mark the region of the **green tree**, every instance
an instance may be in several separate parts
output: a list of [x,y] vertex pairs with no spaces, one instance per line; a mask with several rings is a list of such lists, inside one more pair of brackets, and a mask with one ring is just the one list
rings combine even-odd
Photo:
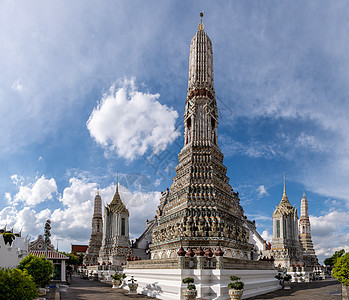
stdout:
[[14,269],[0,269],[0,300],[31,300],[37,298],[37,288],[31,276],[29,276],[26,270],[23,271],[16,268]]
[[332,273],[334,277],[338,279],[343,285],[348,286],[349,286],[349,253],[348,251],[345,255],[338,258],[334,266],[333,273]]
[[18,269],[23,270],[27,270],[28,274],[32,276],[34,281],[38,287],[44,287],[48,284],[49,284],[51,277],[53,273],[53,263],[49,260],[32,255],[28,255],[21,261],[18,267]]
[[324,264],[327,266],[334,266],[338,258],[342,256],[345,252],[345,250],[343,249],[339,251],[336,251],[330,258],[326,258],[324,261]]
[[72,253],[60,252],[61,253],[67,256],[68,258],[69,256],[68,262],[67,260],[68,265],[72,265],[75,266],[79,264],[79,259],[76,255]]

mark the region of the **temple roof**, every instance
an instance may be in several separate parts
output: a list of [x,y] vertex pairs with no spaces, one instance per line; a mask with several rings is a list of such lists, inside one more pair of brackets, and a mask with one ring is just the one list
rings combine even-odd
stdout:
[[128,217],[129,215],[129,213],[126,207],[122,201],[119,194],[118,189],[118,182],[116,186],[116,191],[113,198],[111,202],[107,207],[109,209],[114,213],[123,213],[127,214]]
[[282,198],[279,204],[276,208],[273,214],[273,218],[276,215],[288,215],[292,213],[295,214],[297,213],[297,209],[293,206],[290,203],[286,194],[286,190],[285,177],[284,178],[284,189]]

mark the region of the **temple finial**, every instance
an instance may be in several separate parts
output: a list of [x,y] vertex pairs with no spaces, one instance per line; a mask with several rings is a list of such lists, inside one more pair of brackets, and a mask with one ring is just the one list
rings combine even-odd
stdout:
[[204,25],[202,21],[202,19],[204,15],[204,13],[202,12],[200,13],[201,21],[198,27],[200,31],[201,30],[204,30]]
[[286,196],[286,191],[285,178],[286,177],[284,172],[283,175],[284,179],[283,177],[284,181],[284,188],[283,195]]
[[97,195],[99,195],[99,187],[97,187]]
[[118,170],[117,172],[117,179],[116,186],[116,190],[118,190]]

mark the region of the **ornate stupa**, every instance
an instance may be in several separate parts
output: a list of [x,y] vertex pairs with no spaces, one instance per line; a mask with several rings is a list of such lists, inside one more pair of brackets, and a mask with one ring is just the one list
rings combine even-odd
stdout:
[[102,200],[98,190],[95,197],[94,202],[94,211],[92,219],[92,223],[91,236],[89,241],[89,245],[84,258],[84,264],[89,265],[93,265],[97,264],[99,253],[102,244],[103,234],[103,230],[102,207]]
[[272,260],[254,261],[250,251],[256,247],[251,243],[259,238],[249,228],[237,193],[233,192],[226,175],[227,169],[223,164],[223,155],[219,149],[217,136],[218,116],[213,77],[213,59],[212,44],[201,21],[199,28],[191,42],[190,49],[189,77],[184,119],[184,145],[179,155],[179,163],[175,169],[176,175],[170,188],[163,192],[153,223],[152,243],[150,244],[151,260],[128,261],[124,271],[127,276],[136,276],[138,285],[138,291],[149,296],[170,300],[183,299],[182,294],[186,287],[182,282],[183,278],[194,276],[197,294],[200,299],[226,299],[228,295],[228,283],[232,274],[240,277],[245,281],[244,296],[249,297],[268,292],[279,288],[279,284],[275,277],[274,266]]
[[299,222],[299,237],[303,251],[303,256],[304,262],[306,266],[313,266],[318,265],[318,260],[316,255],[315,252],[312,241],[310,227],[310,222],[308,212],[308,201],[305,195],[306,194],[303,194],[303,198],[301,200],[301,214]]
[[286,189],[285,174],[284,177],[284,186],[283,195],[281,201],[273,213],[273,227],[272,252],[275,259],[275,265],[279,267],[285,268],[293,266],[303,266],[303,261],[302,248],[300,244],[298,230],[298,222],[297,209],[290,203],[286,194]]
[[189,75],[184,117],[184,145],[178,156],[179,162],[175,169],[176,173],[169,191],[163,193],[157,212],[151,248],[152,258],[156,259],[176,257],[178,249],[182,246],[186,249],[191,247],[195,250],[198,246],[215,251],[220,247],[223,251],[225,256],[247,259],[252,245],[248,243],[249,237],[249,230],[243,226],[243,210],[239,203],[239,196],[233,190],[226,175],[227,169],[223,163],[223,155],[219,147],[217,134],[218,120],[218,115],[213,76],[213,58],[212,43],[205,30],[201,19],[199,27],[190,44]]

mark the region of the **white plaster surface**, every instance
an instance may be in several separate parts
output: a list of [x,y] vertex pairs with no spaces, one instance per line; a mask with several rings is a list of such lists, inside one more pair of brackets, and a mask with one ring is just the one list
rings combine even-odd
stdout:
[[205,299],[217,299],[221,300],[230,299],[228,292],[229,277],[232,275],[239,276],[245,284],[243,299],[275,290],[281,288],[279,281],[274,278],[276,270],[222,270],[176,269],[125,269],[124,272],[127,276],[126,282],[132,275],[137,280],[138,286],[138,292],[143,294],[161,299],[172,300],[179,300],[184,299],[181,292],[186,289],[186,285],[182,284],[182,279],[188,277],[194,277],[196,288],[198,292],[198,297]]

